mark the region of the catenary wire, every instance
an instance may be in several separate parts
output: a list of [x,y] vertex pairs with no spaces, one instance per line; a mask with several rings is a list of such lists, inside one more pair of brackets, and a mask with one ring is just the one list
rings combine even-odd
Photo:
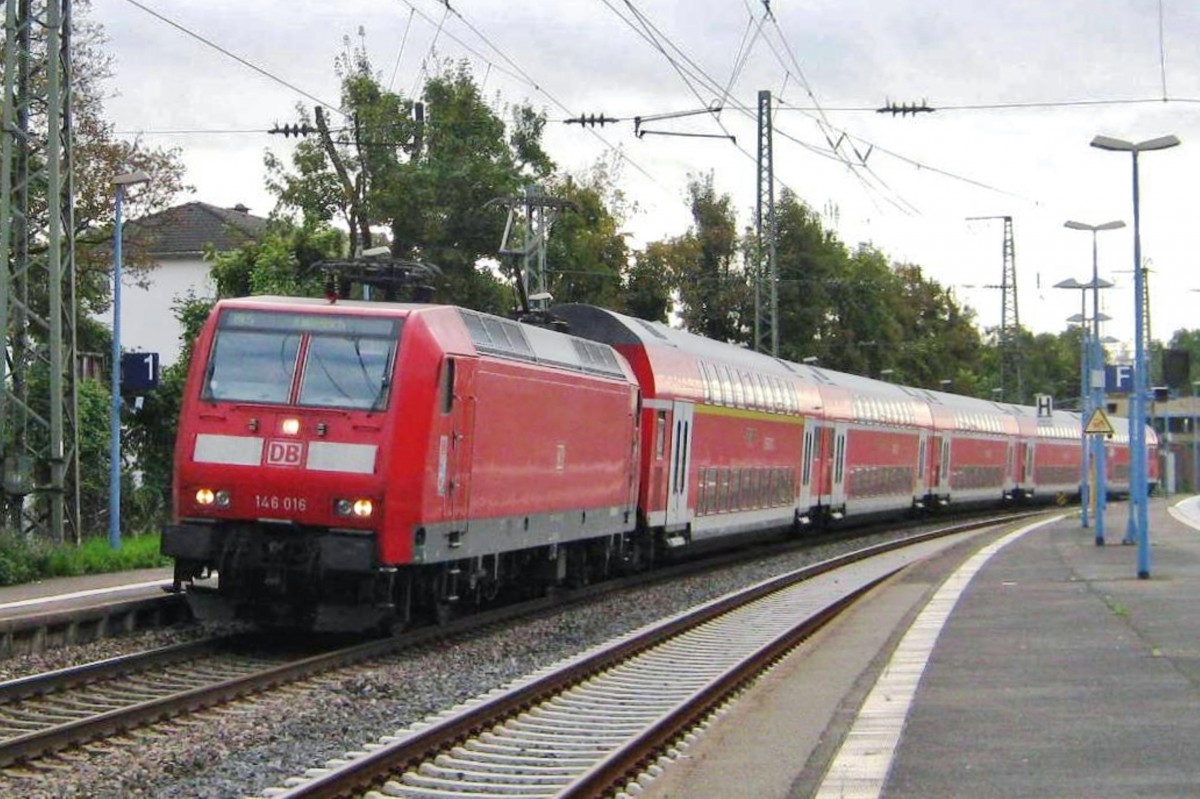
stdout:
[[338,113],[343,113],[338,105],[329,103],[275,75],[242,57],[217,44],[209,39],[136,0],[126,0],[128,3],[209,47],[238,62],[265,77],[311,100],[317,104]]
[[[530,87],[547,98],[553,104],[569,115],[571,110],[561,102],[517,65],[513,60],[447,2],[445,6],[447,13],[452,13],[474,34],[517,71],[507,69],[483,55],[460,38],[447,31],[445,35],[450,38],[489,66]],[[635,160],[631,158],[619,147],[613,144],[597,131],[589,130],[590,134],[623,161],[629,164],[655,185],[661,187],[657,179]],[[432,20],[410,0],[399,0],[432,25]]]

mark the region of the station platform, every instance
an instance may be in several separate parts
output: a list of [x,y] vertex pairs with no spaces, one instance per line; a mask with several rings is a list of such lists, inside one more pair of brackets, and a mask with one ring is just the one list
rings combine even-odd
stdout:
[[1137,546],[1124,546],[1128,503],[1109,505],[1105,546],[1096,546],[1093,529],[1081,529],[1078,507],[1038,524],[966,539],[881,585],[861,606],[797,650],[729,707],[662,777],[647,785],[644,797],[759,797],[841,799],[961,797],[1196,797],[1200,793],[1200,498],[1150,500],[1150,579],[1137,578]]
[[122,572],[55,578],[8,586],[0,586],[0,622],[51,609],[66,610],[116,600],[131,600],[159,596],[172,582],[173,568],[166,567]]

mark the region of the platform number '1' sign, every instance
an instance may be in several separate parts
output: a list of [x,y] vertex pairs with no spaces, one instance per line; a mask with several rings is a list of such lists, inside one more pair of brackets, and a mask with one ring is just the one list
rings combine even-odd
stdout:
[[151,391],[157,388],[159,384],[160,365],[158,353],[138,352],[136,353],[123,353],[120,362],[121,392],[128,394],[136,394]]
[[1053,399],[1051,395],[1043,394],[1036,394],[1036,405],[1038,418],[1050,418],[1053,414]]

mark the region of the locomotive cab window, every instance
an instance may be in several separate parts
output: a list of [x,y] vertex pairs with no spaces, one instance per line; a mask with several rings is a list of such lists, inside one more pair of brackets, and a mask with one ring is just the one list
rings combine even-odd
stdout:
[[234,309],[223,312],[207,368],[202,397],[211,401],[234,401],[270,404],[291,404],[364,410],[381,410],[386,407],[391,370],[400,328],[400,320],[394,319]]

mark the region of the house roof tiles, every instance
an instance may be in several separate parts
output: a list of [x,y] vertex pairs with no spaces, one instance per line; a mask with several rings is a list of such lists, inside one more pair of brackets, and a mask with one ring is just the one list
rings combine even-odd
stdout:
[[248,208],[240,204],[232,208],[223,208],[198,201],[184,204],[126,223],[124,231],[125,242],[136,242],[155,258],[167,257],[200,256],[208,244],[218,251],[226,251],[263,236],[269,223],[267,219],[249,214]]

